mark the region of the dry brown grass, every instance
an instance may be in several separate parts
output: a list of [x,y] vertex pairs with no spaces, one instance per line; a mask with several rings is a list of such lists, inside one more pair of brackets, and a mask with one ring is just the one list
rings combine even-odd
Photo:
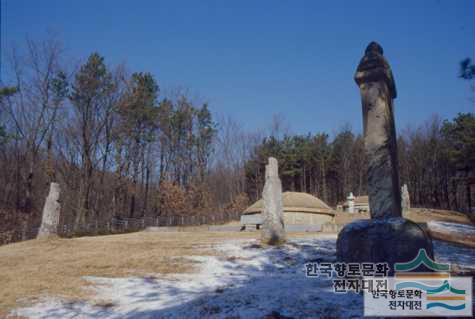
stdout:
[[[40,240],[34,240],[2,246],[0,248],[0,318],[4,318],[11,309],[30,303],[36,298],[47,294],[73,300],[84,299],[94,294],[86,289],[88,283],[81,277],[88,276],[122,277],[127,276],[143,276],[161,273],[176,273],[190,271],[190,261],[179,257],[193,255],[210,255],[215,254],[211,244],[221,242],[227,239],[247,239],[258,238],[259,232],[140,232],[128,234],[68,239]],[[291,236],[304,236],[304,234],[295,234]]]
[[459,212],[453,211],[444,210],[428,209],[421,209],[415,208],[410,210],[406,217],[407,218],[417,223],[425,223],[429,221],[440,221],[457,223],[468,224],[472,224],[472,221],[464,214]]
[[452,231],[446,231],[435,229],[429,229],[429,232],[432,238],[435,239],[446,241],[473,248],[475,248],[475,235],[464,233],[459,233]]
[[[423,209],[414,208],[409,211],[404,217],[414,222],[419,223],[426,223],[429,221],[441,221],[458,223],[467,224],[473,224],[470,220],[465,214],[458,212],[445,210]],[[337,212],[335,216],[335,223],[339,225],[343,225],[359,219],[370,219],[369,213],[358,213],[350,214],[346,212]]]
[[344,225],[349,223],[355,220],[364,219],[369,219],[369,213],[358,213],[350,214],[346,212],[336,212],[334,219],[335,224],[342,225]]
[[[191,262],[180,257],[192,255],[208,255],[215,254],[210,244],[222,242],[227,239],[247,239],[258,238],[260,232],[208,232],[198,228],[194,231],[189,231],[170,232],[141,232],[128,234],[68,239],[34,240],[2,246],[0,246],[0,318],[5,317],[10,310],[32,302],[32,299],[48,294],[74,300],[87,298],[93,295],[87,288],[87,282],[81,277],[88,276],[122,277],[127,276],[145,276],[153,274],[186,272],[192,270]],[[467,217],[457,212],[412,210],[407,217],[416,222],[426,222],[430,220],[438,220],[465,223],[470,223]],[[367,214],[348,216],[348,213],[336,216],[337,223],[344,224],[356,218],[368,218]],[[316,236],[316,233],[293,233],[288,237]]]

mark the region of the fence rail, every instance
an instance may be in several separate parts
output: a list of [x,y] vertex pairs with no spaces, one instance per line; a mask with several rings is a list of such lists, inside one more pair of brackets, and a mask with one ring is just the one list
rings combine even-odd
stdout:
[[[239,220],[241,213],[237,212],[225,212],[221,213],[208,215],[176,215],[136,218],[113,218],[109,221],[101,223],[97,222],[83,224],[78,227],[73,225],[60,225],[58,229],[58,235],[62,237],[70,237],[86,235],[99,235],[123,233],[138,231],[142,230],[148,227],[178,227],[223,224],[235,220]],[[26,229],[18,229],[0,232],[0,245],[36,238],[40,227],[30,228]]]

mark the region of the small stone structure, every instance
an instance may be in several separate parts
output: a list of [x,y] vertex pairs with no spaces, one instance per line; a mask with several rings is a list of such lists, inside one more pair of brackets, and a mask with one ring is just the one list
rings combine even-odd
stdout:
[[356,196],[355,199],[355,211],[358,212],[369,212],[370,210],[368,196]]
[[355,80],[359,87],[362,100],[365,149],[368,160],[368,190],[371,220],[359,220],[346,225],[339,234],[337,242],[337,258],[344,262],[388,262],[392,273],[394,262],[408,262],[417,256],[420,249],[425,249],[429,257],[433,258],[433,249],[431,239],[427,232],[418,225],[402,217],[397,156],[397,147],[393,108],[393,100],[396,96],[396,89],[391,69],[383,54],[383,48],[378,44],[372,41],[368,46],[356,72]]
[[350,213],[354,213],[355,211],[355,198],[352,192],[350,192],[348,197],[347,198],[348,212]]
[[[344,210],[342,211],[350,213],[350,206],[354,207],[353,208],[353,212],[358,213],[363,213],[368,212],[370,211],[369,207],[368,196],[364,195],[360,196],[354,196],[351,192],[350,194],[347,198],[341,205],[337,206],[337,210]],[[338,209],[338,207],[342,208]]]
[[254,229],[258,230],[262,224],[263,222],[262,213],[257,213],[259,214],[245,214],[241,215],[240,219],[241,229],[244,230],[254,230]]
[[410,209],[410,196],[408,190],[407,184],[404,184],[401,189],[401,201],[402,211],[403,215],[409,211]]
[[61,208],[60,201],[60,184],[52,182],[50,185],[50,189],[44,205],[42,216],[42,221],[41,226],[38,233],[37,238],[44,238],[57,235],[60,218],[60,212]]
[[263,243],[271,245],[277,245],[285,242],[285,235],[283,211],[282,188],[281,182],[278,175],[278,163],[276,159],[270,156],[269,162],[265,169],[265,183],[263,191],[263,199],[264,207],[262,215],[263,222],[261,234],[261,239]]

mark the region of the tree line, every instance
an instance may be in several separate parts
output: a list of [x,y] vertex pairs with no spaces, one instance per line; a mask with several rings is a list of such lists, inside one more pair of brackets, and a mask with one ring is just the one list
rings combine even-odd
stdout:
[[[62,223],[77,228],[92,222],[103,223],[115,218],[135,218],[174,215],[196,215],[227,211],[241,211],[251,202],[260,197],[264,181],[264,168],[268,156],[275,156],[278,160],[284,189],[312,193],[332,205],[342,202],[350,191],[358,195],[366,194],[366,162],[363,138],[346,126],[332,139],[326,132],[294,136],[287,131],[282,117],[274,116],[268,131],[248,131],[230,117],[215,118],[207,103],[193,99],[184,89],[164,95],[156,77],[149,72],[130,72],[125,64],[111,65],[97,52],[90,54],[81,64],[67,58],[59,41],[53,38],[43,41],[27,40],[23,47],[12,50],[9,55],[8,83],[2,83],[0,97],[0,231],[14,227],[31,227],[39,225],[41,210],[51,182],[59,182],[62,189]],[[465,182],[473,173],[475,124],[473,114],[461,114],[450,122],[434,117],[419,127],[405,129],[399,136],[401,183],[407,183],[415,205],[466,210],[469,191]]]
[[[286,135],[282,138],[268,137],[255,148],[246,164],[246,192],[253,201],[260,197],[264,183],[265,165],[269,156],[277,157],[279,163],[279,168],[284,190],[307,192],[317,196],[329,204],[334,206],[344,201],[349,192],[359,195],[367,195],[367,160],[364,148],[364,140],[362,136],[353,132],[349,127],[345,127],[332,139],[325,133],[302,135]],[[398,135],[398,148],[400,179],[401,184],[407,184],[411,195],[411,201],[414,206],[469,211],[469,207],[474,207],[472,202],[473,192],[470,186],[474,183],[475,167],[475,117],[473,113],[462,113],[452,120],[441,120],[436,114],[419,126],[406,128]]]
[[[360,134],[356,134],[346,125],[332,140],[326,132],[303,135],[272,135],[267,137],[253,149],[245,166],[246,180],[246,192],[251,200],[256,200],[261,196],[265,175],[265,166],[270,155],[279,160],[279,168],[284,190],[312,193],[333,206],[344,201],[350,191],[357,195],[366,195],[367,161],[364,149],[364,139]],[[406,127],[398,136],[398,149],[400,180],[401,185],[407,184],[410,192],[412,204],[416,206],[470,211],[474,208],[475,162],[475,115],[471,113],[460,113],[453,120],[443,119],[434,114],[423,123],[415,127]],[[466,80],[473,80],[475,73],[475,67],[469,58],[460,61],[459,77]]]
[[79,228],[85,223],[107,221],[114,217],[133,218],[155,215],[188,213],[198,214],[212,208],[208,180],[211,157],[216,146],[218,137],[217,125],[206,103],[195,102],[183,90],[164,98],[160,96],[160,87],[156,78],[149,72],[128,72],[125,65],[109,66],[99,53],[93,53],[80,65],[70,68],[71,62],[65,60],[61,43],[55,39],[44,41],[27,40],[25,48],[11,51],[9,68],[11,83],[0,91],[0,171],[2,219],[9,219],[13,223],[38,224],[42,207],[50,182],[59,182],[62,187],[63,223]]

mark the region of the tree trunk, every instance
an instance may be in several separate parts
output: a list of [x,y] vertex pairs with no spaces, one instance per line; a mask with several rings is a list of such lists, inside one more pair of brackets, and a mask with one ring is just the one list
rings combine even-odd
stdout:
[[324,202],[327,202],[328,198],[327,197],[327,190],[326,179],[325,162],[323,158],[321,161],[321,168],[322,186],[322,198]]

